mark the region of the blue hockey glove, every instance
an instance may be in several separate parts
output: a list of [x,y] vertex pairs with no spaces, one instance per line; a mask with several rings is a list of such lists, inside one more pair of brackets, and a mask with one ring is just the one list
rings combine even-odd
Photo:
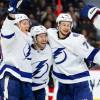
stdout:
[[82,14],[80,16],[84,18],[89,18],[91,20],[95,15],[99,9],[100,8],[98,8],[93,5],[87,5],[82,9],[80,14]]
[[18,0],[9,0],[9,4],[8,13],[16,13],[17,9],[16,7],[17,5]]

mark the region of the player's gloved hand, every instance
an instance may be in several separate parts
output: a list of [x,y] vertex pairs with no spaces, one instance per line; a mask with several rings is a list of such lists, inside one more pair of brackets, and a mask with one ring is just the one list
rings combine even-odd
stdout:
[[90,19],[95,27],[100,30],[100,8],[96,7],[92,5],[86,5],[81,11],[80,15],[82,18],[86,18]]
[[82,8],[80,15],[82,16],[80,17],[89,18],[91,21],[93,19],[98,12],[99,10],[100,12],[100,9],[96,7],[93,5],[85,5],[87,6],[83,7],[83,10]]
[[16,8],[18,0],[9,0],[9,4],[8,13],[12,13],[12,14],[17,12],[17,8]]

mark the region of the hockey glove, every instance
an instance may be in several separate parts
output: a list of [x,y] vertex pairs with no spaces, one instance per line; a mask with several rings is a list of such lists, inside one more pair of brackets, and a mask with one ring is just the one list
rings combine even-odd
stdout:
[[17,9],[16,7],[17,5],[18,0],[9,0],[9,4],[8,13],[16,13]]
[[99,10],[100,12],[100,9],[96,7],[93,5],[87,5],[82,9],[80,15],[81,13],[81,17],[89,18],[91,21],[95,15],[96,15]]

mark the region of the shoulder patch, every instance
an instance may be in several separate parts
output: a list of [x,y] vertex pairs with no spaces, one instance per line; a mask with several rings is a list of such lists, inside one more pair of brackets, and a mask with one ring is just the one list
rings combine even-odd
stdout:
[[76,37],[80,36],[81,35],[77,33],[73,33],[73,36]]

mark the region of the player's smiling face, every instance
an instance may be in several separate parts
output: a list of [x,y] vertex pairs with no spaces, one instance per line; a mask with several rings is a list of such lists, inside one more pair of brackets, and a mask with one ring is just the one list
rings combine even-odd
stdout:
[[47,34],[46,33],[42,33],[38,35],[37,34],[36,39],[38,48],[43,49],[44,49],[47,43],[48,39],[47,38]]
[[66,36],[70,31],[71,33],[71,22],[60,22],[58,27],[59,33],[59,35],[63,36],[61,37],[66,37]]

